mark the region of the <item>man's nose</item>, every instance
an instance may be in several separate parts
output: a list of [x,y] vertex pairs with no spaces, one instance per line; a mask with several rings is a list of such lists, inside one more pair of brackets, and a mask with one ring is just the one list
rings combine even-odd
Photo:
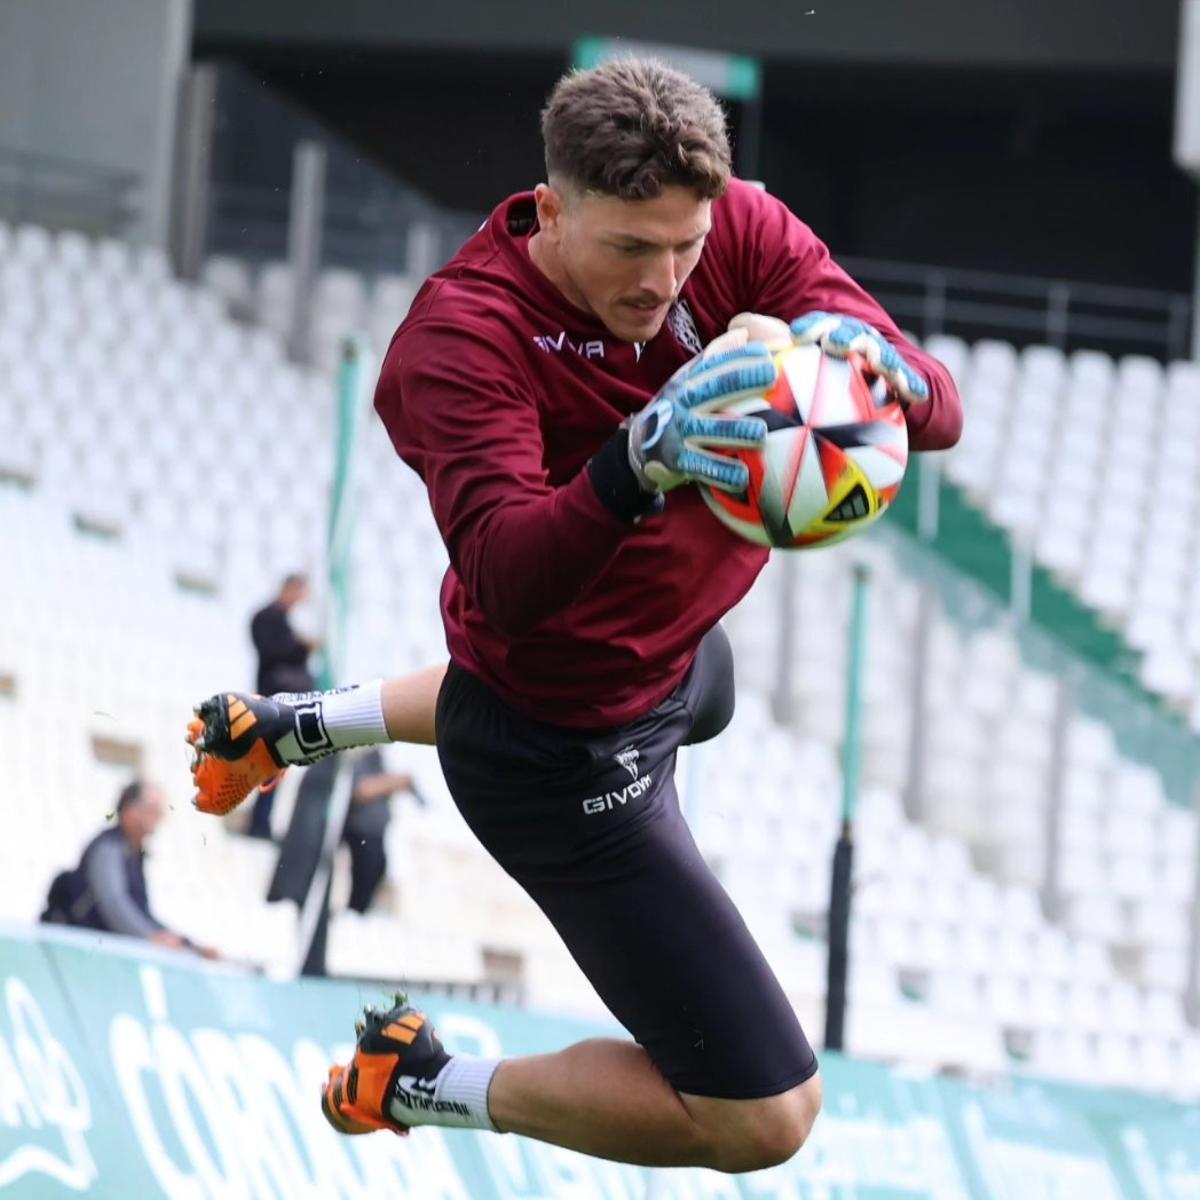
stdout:
[[656,257],[648,266],[648,271],[642,276],[641,285],[642,289],[656,296],[662,302],[674,296],[678,275],[674,254],[666,253]]

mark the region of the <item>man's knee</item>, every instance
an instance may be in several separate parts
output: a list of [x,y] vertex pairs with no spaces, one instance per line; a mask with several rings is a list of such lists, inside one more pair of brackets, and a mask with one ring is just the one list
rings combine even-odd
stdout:
[[728,1173],[738,1173],[769,1168],[787,1161],[797,1153],[807,1140],[821,1107],[823,1091],[818,1073],[803,1084],[785,1093],[751,1102],[742,1120],[728,1123],[722,1135],[718,1133],[711,1167]]

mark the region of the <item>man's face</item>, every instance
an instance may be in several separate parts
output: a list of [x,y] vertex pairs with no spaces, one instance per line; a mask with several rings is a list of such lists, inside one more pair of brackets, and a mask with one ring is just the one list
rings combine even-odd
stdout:
[[127,830],[140,839],[146,839],[152,836],[161,823],[166,813],[166,796],[162,789],[155,785],[146,785],[140,802],[131,806],[125,813]]
[[657,335],[672,303],[698,262],[710,224],[711,202],[690,189],[673,185],[651,200],[630,200],[579,192],[569,186],[540,185],[537,190],[539,225],[548,245],[547,273],[573,303],[598,317],[615,336],[628,342],[645,342]]
[[304,601],[307,595],[307,581],[299,580],[285,583],[281,589],[280,598],[280,605],[286,610],[291,608]]

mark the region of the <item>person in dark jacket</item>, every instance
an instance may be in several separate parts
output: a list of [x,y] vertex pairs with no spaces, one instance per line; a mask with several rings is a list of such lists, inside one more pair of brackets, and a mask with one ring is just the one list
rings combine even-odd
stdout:
[[[297,634],[290,623],[289,612],[308,596],[308,584],[305,575],[293,573],[285,577],[276,598],[254,614],[250,626],[251,637],[258,657],[256,689],[261,696],[281,692],[301,692],[315,688],[315,679],[308,666],[308,659],[318,646],[318,642]],[[261,790],[256,798],[247,832],[249,836],[270,839],[274,795],[272,790]]]
[[277,692],[299,692],[312,690],[316,683],[308,665],[308,659],[319,643],[294,632],[288,614],[308,596],[308,584],[305,575],[294,573],[284,579],[277,596],[254,615],[250,625],[251,636],[258,658],[256,689],[262,696]]
[[119,795],[116,808],[116,823],[100,832],[85,848],[78,866],[55,877],[41,920],[141,938],[169,948],[194,949],[212,958],[215,952],[197,947],[179,934],[165,927],[151,912],[144,870],[145,844],[161,823],[166,811],[165,795],[159,786],[139,780],[128,784]]

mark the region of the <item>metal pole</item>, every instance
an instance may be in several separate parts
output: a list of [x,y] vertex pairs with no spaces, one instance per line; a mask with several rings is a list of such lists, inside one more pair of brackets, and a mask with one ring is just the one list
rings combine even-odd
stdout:
[[1195,786],[1193,796],[1193,810],[1197,816],[1197,833],[1194,851],[1193,892],[1190,939],[1185,994],[1185,1009],[1188,1019],[1193,1026],[1200,1027],[1200,781]]
[[413,218],[409,223],[406,237],[405,260],[405,273],[416,279],[424,279],[441,265],[439,261],[439,249],[440,241],[437,228],[428,218]]
[[853,861],[853,823],[857,805],[861,762],[861,735],[862,679],[866,648],[867,611],[870,577],[867,565],[859,562],[855,568],[847,678],[846,727],[843,748],[843,780],[840,835],[833,856],[829,918],[825,1048],[840,1051],[844,1046],[849,930],[851,912]]
[[940,494],[941,476],[940,469],[931,456],[923,455],[917,457],[917,534],[922,542],[931,543],[937,540],[940,515]]
[[947,286],[945,273],[938,271],[931,271],[926,275],[922,312],[925,337],[944,333],[946,310],[946,292]]
[[1046,321],[1047,342],[1051,345],[1065,352],[1067,345],[1069,321],[1070,287],[1064,283],[1056,283],[1049,287]]
[[760,96],[756,95],[742,101],[741,115],[739,123],[737,151],[737,172],[740,178],[748,180],[755,180],[759,178],[762,117],[762,102]]
[[1033,562],[1031,551],[1024,536],[1014,536],[1009,541],[1010,564],[1010,614],[1014,625],[1023,625],[1027,623],[1031,615]]
[[[355,526],[353,470],[360,411],[364,400],[363,354],[360,344],[353,338],[346,340],[337,382],[334,474],[327,539],[327,562],[329,577],[322,643],[322,663],[318,686],[326,690],[339,684],[344,667],[349,603],[351,545]],[[344,757],[339,758],[326,805],[326,821],[316,869],[299,914],[296,954],[296,973],[303,971],[310,958],[319,959],[323,974],[324,936],[328,926],[329,889],[336,851],[352,796],[353,770]],[[320,939],[319,954],[313,954],[315,939]]]
[[[1197,210],[1198,214],[1195,233],[1195,263],[1192,308],[1191,348],[1191,359],[1200,361],[1200,189],[1198,189],[1197,198]],[[1194,176],[1195,182],[1200,186],[1200,176]],[[1195,10],[1200,14],[1200,7]],[[1196,19],[1200,23],[1200,15]]]
[[301,141],[295,146],[289,217],[288,248],[293,288],[289,343],[289,353],[294,361],[306,361],[309,356],[308,336],[311,311],[311,297],[321,257],[321,240],[326,170],[326,153],[323,146],[314,141]]
[[777,656],[772,707],[774,719],[781,725],[790,726],[794,715],[794,666],[796,654],[796,628],[793,616],[795,609],[796,575],[798,564],[796,554],[780,554],[779,575]]
[[925,710],[925,698],[929,680],[932,648],[932,630],[936,609],[934,585],[928,582],[922,584],[919,591],[917,621],[914,642],[914,653],[910,710],[912,721],[909,742],[909,769],[904,801],[905,811],[910,820],[921,822],[925,814],[926,741],[922,717]]
[[1166,344],[1167,356],[1169,360],[1178,360],[1188,357],[1189,344],[1192,336],[1191,317],[1193,302],[1187,297],[1179,296],[1170,300]]
[[1058,684],[1054,717],[1051,760],[1047,788],[1047,804],[1045,818],[1045,847],[1046,859],[1041,892],[1043,911],[1047,918],[1053,921],[1060,921],[1062,913],[1059,861],[1062,839],[1062,814],[1067,768],[1067,737],[1074,704],[1074,692],[1069,674],[1064,673]]
[[353,767],[344,755],[338,758],[334,779],[330,789],[324,835],[316,869],[299,914],[296,953],[292,975],[297,977],[303,973],[321,920],[328,921],[329,891],[336,851],[352,798],[353,782]]
[[359,424],[365,398],[364,352],[358,340],[350,337],[343,344],[337,383],[334,463],[326,546],[328,577],[322,651],[322,664],[318,684],[323,689],[332,688],[339,682],[345,659],[351,579],[351,545],[356,525],[356,510],[353,471]]
[[207,247],[211,199],[211,166],[217,93],[217,73],[212,63],[192,67],[182,84],[175,165],[173,219],[170,234],[170,249],[176,273],[183,279],[194,280],[198,278]]

